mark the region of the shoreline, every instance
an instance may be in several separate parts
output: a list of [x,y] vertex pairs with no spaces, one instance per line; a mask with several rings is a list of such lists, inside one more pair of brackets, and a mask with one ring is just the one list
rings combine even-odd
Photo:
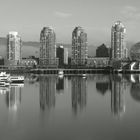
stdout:
[[8,73],[15,73],[20,74],[21,72],[21,74],[25,73],[38,74],[59,74],[60,71],[64,73],[63,74],[67,75],[68,73],[68,75],[71,74],[76,74],[74,75],[79,74],[120,74],[118,73],[123,74],[139,74],[140,72],[140,70],[121,70],[117,69],[119,70],[115,69],[114,70],[112,69],[64,69],[58,68],[60,69],[0,69],[0,72],[3,72],[4,71]]

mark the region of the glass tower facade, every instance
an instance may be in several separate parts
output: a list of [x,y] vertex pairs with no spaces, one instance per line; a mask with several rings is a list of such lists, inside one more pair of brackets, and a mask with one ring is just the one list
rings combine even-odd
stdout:
[[18,34],[17,32],[9,32],[9,34],[7,36],[7,65],[16,65],[20,64],[21,60],[21,48],[22,44],[21,42],[21,38]]
[[112,51],[111,56],[111,58],[114,59],[121,60],[119,59],[127,58],[127,50],[126,46],[125,37],[126,30],[124,26],[121,22],[122,21],[118,21],[112,26],[111,33],[111,53]]
[[86,51],[88,51],[87,44],[87,35],[82,27],[77,27],[73,30],[72,35],[72,55],[71,64],[74,65],[80,66],[81,65],[85,65],[86,63],[86,61],[88,56],[88,52]]
[[40,59],[39,63],[41,67],[57,67],[58,63],[58,59],[56,57],[56,36],[54,30],[50,27],[45,27],[41,30],[40,37],[40,45],[41,43],[40,50]]

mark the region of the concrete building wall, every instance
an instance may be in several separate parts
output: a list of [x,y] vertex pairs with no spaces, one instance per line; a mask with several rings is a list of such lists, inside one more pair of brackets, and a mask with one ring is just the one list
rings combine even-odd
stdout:
[[87,40],[87,35],[83,29],[84,28],[78,27],[76,27],[72,33],[72,55],[71,64],[74,65],[81,66],[79,65],[84,65],[86,64],[86,60],[88,55]]
[[45,27],[41,30],[40,37],[40,45],[41,43],[40,50],[40,58],[39,63],[41,67],[57,67],[58,65],[58,61],[56,57],[56,36],[54,30],[50,27]]
[[126,58],[126,51],[125,53],[126,49],[125,36],[126,30],[123,24],[119,21],[118,21],[112,26],[111,33],[111,45],[112,55],[112,59],[121,59]]
[[9,32],[9,34],[7,36],[7,55],[6,64],[9,65],[16,65],[20,64],[21,60],[21,48],[22,44],[21,42],[21,38],[18,34],[17,32]]

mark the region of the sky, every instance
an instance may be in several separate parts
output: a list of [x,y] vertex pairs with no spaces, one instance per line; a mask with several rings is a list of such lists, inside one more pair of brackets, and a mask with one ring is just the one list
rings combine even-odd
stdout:
[[140,0],[0,0],[0,37],[5,37],[9,31],[18,31],[24,41],[39,41],[40,31],[45,26],[50,26],[54,28],[56,34],[56,38],[58,43],[66,43],[71,44],[71,35],[73,30],[76,26],[80,26],[84,28],[88,36],[88,44],[94,44],[96,45],[101,43],[110,42],[111,28],[116,21],[121,20],[126,28],[126,40],[134,42],[140,42],[140,31],[139,27],[140,23]]

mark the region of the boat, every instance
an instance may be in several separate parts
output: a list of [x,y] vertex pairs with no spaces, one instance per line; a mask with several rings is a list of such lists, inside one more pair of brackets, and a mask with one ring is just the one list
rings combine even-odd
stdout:
[[9,82],[1,81],[0,82],[0,87],[5,87],[10,85],[10,83]]
[[1,72],[0,75],[0,82],[5,82],[9,80],[10,74],[6,74],[6,72]]
[[10,76],[10,82],[13,83],[23,83],[24,81],[24,76]]
[[85,75],[87,74],[82,74],[83,77],[87,76]]
[[122,69],[118,69],[117,71],[118,73],[122,73],[123,70]]
[[24,83],[12,83],[11,82],[10,87],[24,87]]
[[86,78],[86,74],[82,74],[82,78]]
[[1,82],[0,83],[0,87],[1,87],[5,86],[5,82],[3,81]]
[[60,76],[58,77],[63,77],[64,75],[64,74],[63,70],[59,70],[58,75]]

